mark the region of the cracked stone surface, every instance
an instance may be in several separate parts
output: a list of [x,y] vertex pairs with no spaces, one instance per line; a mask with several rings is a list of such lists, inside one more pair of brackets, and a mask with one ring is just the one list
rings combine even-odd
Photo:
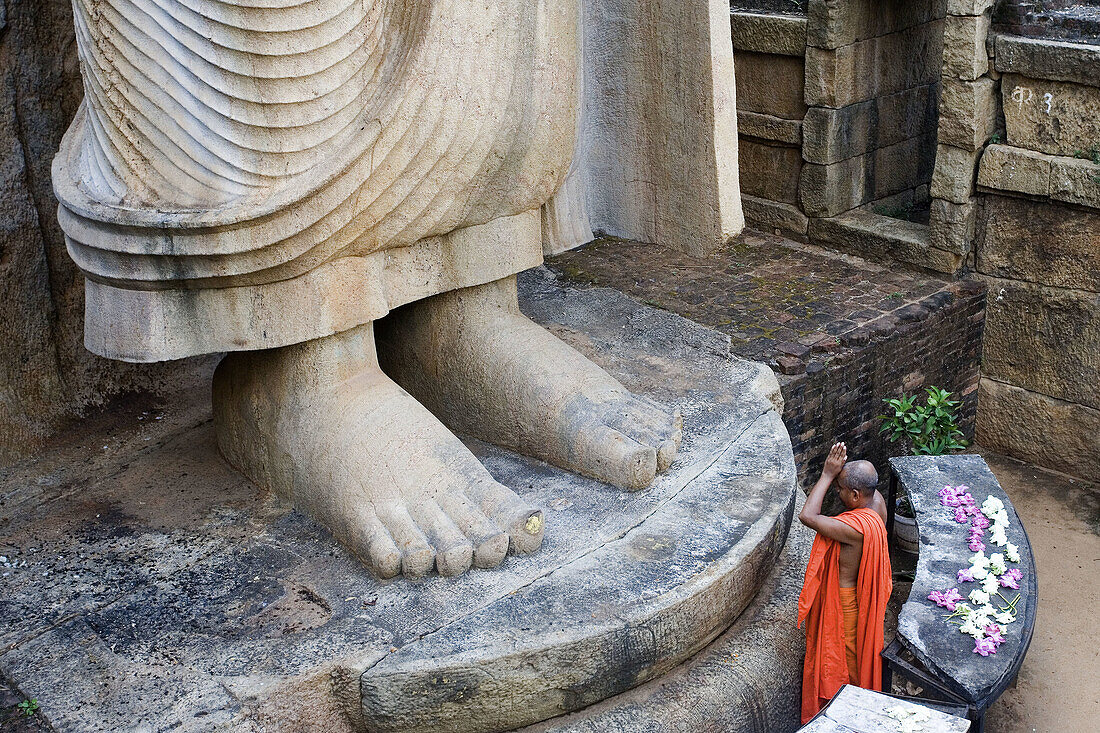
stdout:
[[547,509],[547,540],[541,552],[459,577],[378,582],[314,522],[260,492],[226,465],[216,453],[206,394],[183,393],[159,408],[125,404],[39,457],[0,474],[0,515],[5,593],[0,602],[0,672],[21,695],[38,699],[41,719],[58,730],[322,728],[328,730],[505,730],[571,712],[644,683],[683,662],[730,626],[766,581],[785,542],[796,492],[790,444],[778,414],[779,387],[767,367],[730,357],[728,337],[669,313],[652,309],[605,288],[563,289],[547,270],[524,275],[522,300],[527,313],[606,368],[631,389],[679,406],[685,419],[685,444],[671,469],[649,490],[629,494],[472,440],[470,445],[496,478]]

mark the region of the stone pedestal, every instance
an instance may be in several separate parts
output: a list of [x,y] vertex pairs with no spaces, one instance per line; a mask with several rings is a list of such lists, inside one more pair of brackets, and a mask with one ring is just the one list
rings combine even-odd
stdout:
[[[4,476],[6,554],[9,592],[0,604],[0,671],[26,695],[38,699],[43,717],[56,728],[127,729],[147,725],[185,730],[268,729],[500,731],[578,711],[653,680],[692,658],[735,622],[768,580],[786,540],[797,493],[789,439],[779,417],[779,387],[767,367],[730,357],[727,337],[678,316],[648,307],[609,289],[565,290],[543,269],[523,276],[521,301],[526,312],[640,394],[656,392],[684,413],[684,444],[674,463],[648,490],[626,492],[484,444],[468,442],[495,478],[543,509],[551,529],[541,551],[508,559],[497,571],[470,571],[458,578],[378,581],[313,521],[258,492],[217,457],[204,395],[183,396],[167,427],[147,412],[92,436],[96,446],[72,445]],[[768,616],[766,633],[798,638],[792,625]],[[773,686],[764,678],[742,692]],[[729,684],[724,673],[702,678]]]

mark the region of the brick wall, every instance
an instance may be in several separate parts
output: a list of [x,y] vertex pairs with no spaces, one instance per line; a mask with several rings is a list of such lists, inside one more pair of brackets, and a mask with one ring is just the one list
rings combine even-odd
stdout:
[[[917,392],[934,385],[947,389],[962,401],[959,423],[969,439],[973,439],[977,405],[986,289],[978,283],[961,281],[918,302],[885,315],[831,341],[827,340],[807,348],[806,354],[793,357],[803,363],[804,373],[780,376],[785,402],[783,418],[790,434],[801,481],[806,487],[817,478],[832,442],[846,441],[851,456],[873,461],[884,477],[887,457],[900,454],[900,448],[880,437],[878,415],[883,414],[883,399]],[[789,360],[782,363],[788,371],[800,368]]]

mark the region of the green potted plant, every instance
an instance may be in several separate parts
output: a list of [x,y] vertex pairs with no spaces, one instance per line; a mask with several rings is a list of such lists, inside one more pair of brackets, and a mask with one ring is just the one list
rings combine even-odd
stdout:
[[[884,422],[879,432],[884,433],[890,442],[901,442],[911,455],[941,455],[967,448],[963,433],[957,424],[957,410],[959,402],[951,399],[952,393],[938,387],[926,387],[924,404],[916,404],[920,395],[905,396],[883,400],[890,409],[888,413],[877,417]],[[897,499],[895,510],[894,534],[898,548],[915,554],[918,549],[918,536],[915,514],[907,496]]]

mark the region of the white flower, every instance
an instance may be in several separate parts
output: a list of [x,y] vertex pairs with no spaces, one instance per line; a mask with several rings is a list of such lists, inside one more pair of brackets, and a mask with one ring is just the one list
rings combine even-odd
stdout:
[[1015,615],[1010,611],[1005,611],[995,615],[995,618],[998,624],[1005,625],[1015,622]]
[[990,594],[980,589],[976,589],[971,591],[968,597],[970,601],[979,606],[987,604],[990,598]]
[[981,639],[984,635],[984,629],[976,625],[971,619],[967,619],[960,627],[960,632],[969,635],[975,639]]
[[1004,553],[1006,557],[1010,562],[1017,563],[1021,561],[1018,548],[1014,543],[1006,543]]
[[1001,508],[992,518],[994,526],[1000,526],[1006,529],[1009,525],[1009,520],[1006,509]]
[[986,622],[988,624],[988,617],[991,617],[995,615],[998,610],[991,605],[992,604],[986,603],[974,611],[978,614],[982,616],[987,617]]
[[989,571],[995,575],[1001,575],[1007,572],[1007,567],[1004,554],[1000,553],[993,553],[990,557]]
[[989,572],[983,567],[971,567],[971,573],[976,581],[984,581],[985,578],[989,577]]
[[993,544],[999,546],[1003,546],[1007,544],[1007,537],[1003,527],[999,525],[995,525],[991,528],[989,541]]
[[1004,508],[1003,502],[994,496],[988,496],[981,506],[982,513],[991,518],[999,511]]
[[988,567],[990,560],[985,556],[984,552],[977,552],[971,557],[970,564],[973,567],[979,567],[984,568]]
[[997,576],[990,574],[981,582],[981,587],[984,592],[990,595],[997,593],[999,589],[999,582]]

